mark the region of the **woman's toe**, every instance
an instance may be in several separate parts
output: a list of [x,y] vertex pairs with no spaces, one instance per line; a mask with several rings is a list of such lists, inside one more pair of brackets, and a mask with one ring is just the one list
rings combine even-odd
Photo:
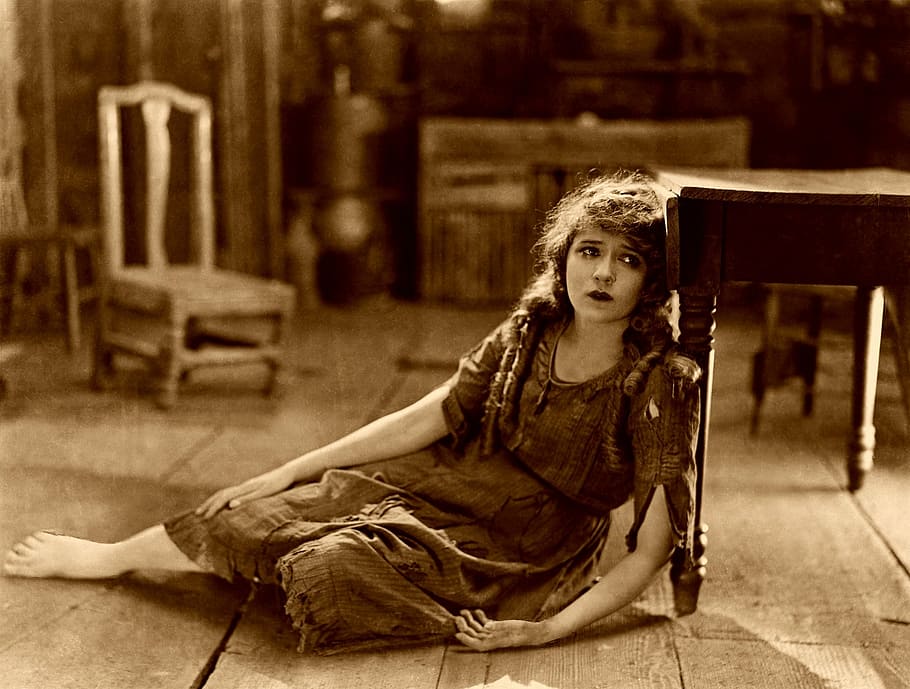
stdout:
[[30,549],[35,549],[41,547],[44,541],[41,537],[41,533],[37,534],[33,534],[26,537],[21,543],[26,547]]

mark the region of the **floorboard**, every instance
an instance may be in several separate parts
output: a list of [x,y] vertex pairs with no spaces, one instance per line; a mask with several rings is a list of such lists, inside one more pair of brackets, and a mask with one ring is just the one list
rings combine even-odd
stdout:
[[[118,687],[197,689],[316,687],[323,689],[381,688],[470,689],[512,681],[514,687],[545,686],[560,689],[755,687],[759,689],[910,689],[910,536],[905,515],[910,479],[908,431],[890,357],[883,355],[876,418],[879,443],[874,471],[858,495],[846,493],[844,459],[849,418],[849,334],[836,324],[823,335],[816,414],[801,418],[797,385],[769,392],[758,436],[748,435],[750,358],[759,333],[750,312],[721,308],[718,317],[714,414],[706,478],[705,519],[709,525],[708,575],[696,614],[676,618],[666,575],[626,609],[550,647],[475,654],[453,644],[324,657],[303,655],[274,590],[246,601],[248,589],[201,576],[167,576],[149,571],[105,583],[0,579],[0,689]],[[198,502],[213,489],[248,477],[412,401],[453,373],[459,356],[501,320],[502,310],[462,310],[381,300],[349,308],[322,308],[303,315],[293,337],[277,400],[260,396],[261,369],[201,372],[190,377],[172,413],[157,411],[146,393],[139,370],[125,372],[113,391],[99,395],[88,390],[89,350],[67,357],[60,337],[26,339],[18,357],[3,364],[10,392],[0,406],[0,537],[7,543],[39,527],[105,540],[120,538]],[[621,557],[629,515],[626,506],[616,512],[608,546],[609,560]]]
[[[244,587],[234,587],[200,576],[147,573],[128,576],[109,582],[89,582],[0,578],[0,688],[23,689],[118,687],[176,689],[191,688],[218,647],[246,593]],[[106,478],[78,471],[15,467],[4,469],[0,505],[0,537],[7,544],[38,528],[46,528],[106,541],[121,538],[197,501],[198,493],[165,490],[156,482],[115,476]]]
[[274,589],[264,589],[254,600],[238,625],[205,685],[205,689],[286,689],[401,689],[423,689],[435,686],[445,648],[439,645],[390,650],[379,653],[352,653],[327,656],[306,655],[297,652],[297,635],[282,613],[282,606]]
[[649,613],[640,607],[630,606],[617,614],[554,645],[541,648],[508,650],[491,654],[488,683],[505,676],[523,685],[537,682],[547,687],[563,689],[679,689],[681,685],[673,641],[672,620],[666,615]]
[[466,689],[476,687],[482,687],[487,681],[492,654],[476,652],[466,648],[457,643],[452,643],[446,649],[437,683],[435,689]]
[[[774,391],[765,405],[761,433],[750,437],[742,420],[749,405],[746,357],[718,335],[718,379],[723,381],[715,398],[717,426],[712,425],[710,463],[706,470],[705,520],[709,525],[709,571],[697,614],[681,620],[677,643],[685,687],[749,686],[762,687],[907,687],[906,658],[910,653],[910,585],[881,532],[863,515],[856,498],[843,490],[850,389],[842,373],[849,370],[849,342],[829,341],[823,356],[815,414],[807,419],[798,414],[799,389]],[[891,428],[894,409],[885,404],[878,409],[883,428]],[[900,617],[899,624],[885,621],[889,613]],[[883,530],[888,532],[900,522],[886,521]],[[892,435],[890,442],[907,442]]]

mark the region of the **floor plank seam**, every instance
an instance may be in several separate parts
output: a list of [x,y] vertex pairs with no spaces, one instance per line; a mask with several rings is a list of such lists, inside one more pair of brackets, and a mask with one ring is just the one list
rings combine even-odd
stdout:
[[[781,645],[833,649],[888,649],[893,645],[890,641],[856,640],[856,643],[834,642],[827,640],[818,640],[798,639],[776,636],[766,638],[762,637],[746,638],[738,634],[696,634],[691,636],[683,637],[691,640],[704,641],[732,642],[739,644],[750,644],[758,646],[765,646],[770,643]],[[906,622],[873,617],[873,621],[881,621],[903,625],[910,624]],[[673,648],[676,649],[675,639]]]
[[856,496],[850,496],[853,502],[868,526],[872,530],[891,556],[893,560],[906,577],[910,582],[910,568],[904,563],[899,554],[891,544],[886,535],[875,523],[860,501]]
[[[864,506],[860,497],[858,494],[847,491],[850,501],[855,509],[862,518],[865,523],[888,552],[893,560],[906,577],[910,582],[910,566],[902,560],[898,552],[889,540],[887,535],[876,523],[874,519]],[[823,460],[830,470],[835,471],[827,455]]]
[[[483,655],[483,676],[479,683],[476,682],[471,685],[471,689],[486,686],[489,681],[489,675],[492,663],[491,654],[488,652],[473,652],[468,650],[455,642],[446,643],[441,660],[435,684],[435,689],[456,689],[455,685],[451,684],[451,679],[448,675],[447,668],[447,662],[451,653],[472,653],[475,657]],[[457,689],[461,689],[461,677],[458,678],[459,683]],[[452,651],[453,648],[460,648],[461,650]]]
[[[841,488],[842,492],[846,492],[850,503],[878,540],[888,552],[893,560],[910,582],[910,566],[902,560],[898,552],[889,540],[887,534],[876,524],[874,519],[863,505],[860,495]],[[837,482],[838,486],[842,486],[841,464],[835,465],[833,458],[826,454],[818,459],[827,471]],[[839,457],[836,461],[840,462]]]
[[670,634],[671,644],[673,650],[673,654],[677,670],[680,689],[686,689],[685,673],[684,672],[682,659],[678,643],[677,644],[678,636],[671,630]]
[[15,646],[23,640],[47,628],[57,624],[61,620],[88,603],[97,599],[115,590],[116,584],[110,583],[97,592],[89,593],[82,599],[75,603],[69,605],[57,615],[49,618],[45,622],[39,626],[30,628],[26,628],[24,632],[0,647],[0,654],[4,653]]
[[174,475],[207,447],[211,446],[226,430],[222,427],[216,427],[192,444],[190,448],[181,454],[161,475],[159,479],[161,483],[166,484],[170,482]]
[[190,689],[204,689],[217,667],[219,661],[225,653],[230,640],[256,594],[258,588],[252,585],[247,596],[234,613],[222,637],[205,664],[190,687]]

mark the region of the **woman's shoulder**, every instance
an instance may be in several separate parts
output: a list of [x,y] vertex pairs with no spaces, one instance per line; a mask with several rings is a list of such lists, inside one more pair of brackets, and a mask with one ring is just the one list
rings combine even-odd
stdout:
[[695,388],[702,373],[701,368],[693,358],[680,350],[678,345],[672,345],[653,366],[638,397],[649,399],[656,396],[663,397],[668,395],[673,398],[679,397],[681,392],[685,393]]

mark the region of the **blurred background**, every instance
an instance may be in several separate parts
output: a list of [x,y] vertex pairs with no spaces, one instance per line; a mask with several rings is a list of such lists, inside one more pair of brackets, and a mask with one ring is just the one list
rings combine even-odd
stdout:
[[[250,273],[288,279],[299,287],[301,304],[346,303],[377,292],[408,299],[510,303],[524,282],[533,227],[567,182],[586,169],[666,163],[812,168],[869,166],[910,167],[910,1],[893,0],[193,0],[2,0],[2,85],[3,176],[22,190],[32,226],[98,227],[99,222],[97,93],[102,86],[154,78],[209,97],[213,103],[218,265]],[[717,125],[716,136],[693,140],[690,129],[673,130],[674,124],[695,120]],[[514,237],[514,242],[489,247],[489,227]],[[38,267],[27,290],[40,289],[43,268]],[[80,257],[80,281],[91,280],[86,258]],[[1,268],[7,284],[13,271],[8,255]],[[479,244],[466,255],[456,238]],[[127,235],[127,255],[142,251]],[[454,207],[483,215],[456,216]],[[727,151],[711,159],[714,146]]]

